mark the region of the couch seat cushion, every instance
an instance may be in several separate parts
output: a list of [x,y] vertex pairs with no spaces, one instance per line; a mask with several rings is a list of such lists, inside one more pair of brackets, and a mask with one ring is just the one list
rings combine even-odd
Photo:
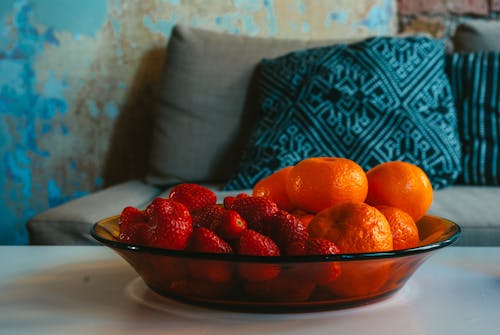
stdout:
[[493,245],[500,246],[500,187],[477,186],[455,185],[454,186],[441,190],[435,192],[433,201],[429,213],[449,219],[461,226],[462,230],[462,235],[457,244],[462,245],[478,245],[482,246]]
[[90,235],[90,230],[92,225],[101,219],[121,213],[122,209],[127,206],[134,206],[140,208],[145,206],[156,196],[160,194],[160,190],[156,188],[138,181],[129,181],[105,189],[87,196],[66,203],[43,212],[29,220],[27,224],[30,240],[30,244],[98,244]]

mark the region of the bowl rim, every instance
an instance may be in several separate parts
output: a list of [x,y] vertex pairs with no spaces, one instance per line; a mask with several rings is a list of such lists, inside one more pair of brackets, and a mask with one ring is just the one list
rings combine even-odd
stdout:
[[426,215],[426,217],[433,218],[446,221],[450,226],[448,237],[442,240],[419,246],[413,248],[378,252],[364,253],[349,253],[329,255],[305,255],[283,256],[259,256],[235,254],[225,254],[207,253],[184,250],[177,250],[161,248],[132,244],[108,239],[100,236],[96,229],[103,221],[117,219],[120,215],[116,215],[101,220],[93,224],[90,231],[90,235],[99,242],[108,247],[115,249],[145,253],[162,256],[168,256],[192,259],[201,259],[240,262],[265,263],[281,264],[284,263],[307,263],[318,262],[341,261],[351,261],[377,259],[386,259],[404,257],[428,252],[443,248],[452,244],[458,240],[462,232],[460,226],[454,222],[448,219],[433,215]]

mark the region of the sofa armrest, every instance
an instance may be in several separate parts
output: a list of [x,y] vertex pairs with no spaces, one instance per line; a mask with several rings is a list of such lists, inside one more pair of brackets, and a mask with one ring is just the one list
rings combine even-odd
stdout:
[[114,215],[119,214],[124,207],[129,206],[134,206],[140,208],[144,207],[156,196],[161,193],[160,189],[143,183],[137,180],[133,180],[116,185],[47,210],[33,217],[27,222],[30,244],[43,245],[51,245],[70,244],[75,245],[98,244],[90,235],[91,226],[100,219]]

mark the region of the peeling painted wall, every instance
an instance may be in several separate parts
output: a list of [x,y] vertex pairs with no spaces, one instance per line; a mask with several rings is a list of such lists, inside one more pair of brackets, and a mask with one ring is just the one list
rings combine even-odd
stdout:
[[145,173],[149,139],[143,135],[151,124],[151,98],[162,68],[166,44],[173,26],[177,22],[219,31],[246,35],[321,39],[339,37],[358,37],[396,33],[396,6],[394,0],[313,0],[153,0],[147,1],[105,0],[1,0],[0,8],[0,244],[27,244],[26,220],[39,212],[107,186],[132,178],[139,178]]

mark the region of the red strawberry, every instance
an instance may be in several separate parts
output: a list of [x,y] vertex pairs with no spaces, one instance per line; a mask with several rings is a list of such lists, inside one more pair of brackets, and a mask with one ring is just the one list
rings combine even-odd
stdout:
[[214,204],[203,207],[203,208],[193,211],[191,214],[193,221],[193,227],[205,227],[211,230],[215,231],[217,226],[220,224],[224,217],[225,210],[221,206]]
[[233,210],[224,210],[221,220],[219,224],[216,228],[216,232],[223,238],[227,240],[234,240],[239,238],[243,232],[247,227],[246,221],[241,217],[239,213]]
[[314,218],[314,214],[310,213],[300,209],[294,209],[294,210],[290,212],[290,213],[299,219],[303,224],[303,225],[307,228],[312,219]]
[[[218,283],[231,281],[233,270],[231,263],[222,261],[215,261],[206,259],[204,260],[188,260],[188,267],[193,278],[196,278]],[[188,249],[192,251],[210,253],[232,253],[232,249],[230,245],[212,231],[204,227],[197,228],[194,228]]]
[[305,301],[309,299],[315,287],[315,283],[310,281],[302,280],[295,277],[289,277],[281,275],[271,280],[256,282],[248,282],[244,283],[244,287],[245,293],[255,299],[262,299],[280,302],[296,302]]
[[233,251],[230,245],[224,240],[220,237],[214,232],[204,227],[198,227],[193,229],[193,231],[189,245],[189,250],[198,252],[213,253],[232,253]]
[[271,238],[268,237],[250,229],[246,229],[241,235],[238,242],[238,253],[244,255],[267,256],[279,256],[280,252],[278,247]]
[[[266,256],[279,256],[280,252],[278,247],[272,240],[272,239],[253,230],[245,229],[241,235],[238,241],[237,249],[238,253],[243,255]],[[249,281],[260,281],[269,280],[278,276],[280,270],[279,265],[262,263],[252,263],[239,264],[238,270],[241,277]]]
[[141,210],[131,206],[128,206],[123,209],[121,213],[119,218],[119,222],[120,226],[124,226],[129,224],[146,222],[147,218],[144,212]]
[[268,199],[263,197],[257,197],[249,196],[245,197],[236,198],[231,205],[230,209],[237,211],[245,220],[248,228],[256,231],[262,233],[264,232],[264,228],[265,222],[272,218],[272,216],[279,210],[276,204]]
[[122,242],[140,245],[150,245],[154,239],[154,231],[153,227],[149,224],[145,222],[138,222],[133,224],[122,227],[120,227],[120,233],[117,238]]
[[212,282],[201,279],[190,278],[187,280],[182,280],[173,282],[168,286],[168,290],[174,294],[181,297],[185,297],[188,299],[192,299],[199,300],[200,298],[205,299],[216,299],[231,296],[234,286],[233,282],[226,282],[220,283]]
[[[311,263],[312,266],[309,270],[310,276],[316,280],[318,284],[327,284],[335,280],[339,276],[340,272],[340,264],[337,262],[319,262],[315,264]],[[339,250],[337,246],[332,242],[328,240],[320,238],[311,238],[307,240],[306,245],[305,251],[307,255],[325,255],[338,254]]]
[[120,231],[118,239],[123,242],[127,243],[131,243],[141,245],[145,245],[149,244],[153,236],[151,227],[148,223],[147,217],[144,212],[134,207],[128,206],[123,209],[120,215],[119,220],[119,227]]
[[154,239],[154,232],[153,228],[150,224],[143,222],[139,222],[141,223],[136,223],[124,226],[125,227],[120,227],[120,231],[118,239],[122,242],[134,244],[139,245],[150,245],[152,240]]
[[152,242],[152,246],[163,248],[182,250],[186,248],[188,242],[192,232],[192,218],[186,206],[176,201],[158,197],[148,206],[151,224],[154,226],[155,236]]
[[178,257],[169,257],[164,255],[148,254],[147,257],[147,262],[142,261],[139,266],[146,266],[150,274],[154,274],[154,278],[149,277],[154,283],[153,285],[157,287],[161,285],[166,287],[169,283],[178,281],[183,280],[187,278],[189,273],[187,268],[186,259]]
[[268,234],[278,246],[283,254],[290,255],[295,255],[299,253],[304,249],[306,241],[309,238],[309,234],[307,230],[300,220],[293,215],[280,209],[268,222],[266,229]]
[[204,207],[210,205],[216,204],[216,196],[214,192],[207,188],[197,184],[183,183],[175,186],[171,191],[169,195],[170,199],[177,201],[185,205],[188,209],[191,212]]
[[239,193],[238,195],[234,196],[226,196],[223,201],[224,207],[224,208],[229,209],[231,209],[231,207],[234,201],[235,200],[240,198],[249,197],[249,195],[245,193]]
[[306,247],[306,254],[311,255],[322,255],[339,254],[340,252],[338,247],[332,242],[328,240],[320,238],[311,238],[307,240]]
[[285,251],[287,255],[291,256],[300,255],[305,255],[306,253],[305,249],[306,247],[306,241],[301,240],[297,240],[292,242],[288,244]]
[[226,196],[223,201],[224,208],[227,209],[231,209],[233,204],[236,199],[236,197],[234,196]]

